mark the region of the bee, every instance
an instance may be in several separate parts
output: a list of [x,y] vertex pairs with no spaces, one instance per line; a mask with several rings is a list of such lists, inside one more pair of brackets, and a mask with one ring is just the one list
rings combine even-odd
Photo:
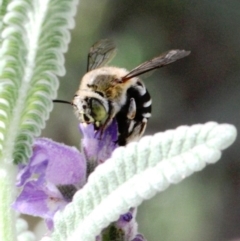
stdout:
[[94,129],[102,134],[111,121],[115,118],[118,126],[118,145],[122,146],[132,141],[138,140],[145,131],[148,120],[151,116],[151,111],[152,101],[150,95],[145,86],[138,76],[150,71],[167,65],[190,54],[190,51],[180,50],[171,50],[161,55],[143,63],[130,71],[123,68],[105,66],[115,56],[116,48],[113,42],[107,39],[99,41],[92,46],[88,54],[87,72],[82,79],[78,90],[73,98],[72,102],[76,115],[81,123],[94,124]]
[[81,123],[93,124],[95,131],[100,132],[100,138],[104,131],[111,122],[115,118],[118,128],[118,140],[115,141],[121,146],[125,145],[130,142],[138,140],[144,134],[148,120],[151,116],[152,99],[144,84],[138,76],[150,71],[167,65],[190,54],[190,51],[180,50],[171,50],[161,55],[143,63],[130,71],[122,68],[106,66],[116,54],[116,46],[111,40],[103,39],[94,44],[90,49],[88,54],[87,71],[80,82],[79,88],[71,102],[60,100],[54,100],[54,102],[66,103],[73,105],[75,113]]

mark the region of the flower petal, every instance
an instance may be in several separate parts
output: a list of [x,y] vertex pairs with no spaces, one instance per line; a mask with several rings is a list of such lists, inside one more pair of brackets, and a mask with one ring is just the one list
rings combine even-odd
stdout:
[[33,154],[31,158],[29,163],[21,170],[18,176],[18,186],[21,186],[34,175],[36,176],[36,174],[40,175],[44,174],[47,181],[48,181],[57,185],[61,185],[76,184],[80,187],[85,183],[86,179],[86,164],[84,156],[74,147],[70,147],[66,145],[58,143],[46,138],[39,138],[35,140],[33,148]]
[[131,240],[136,236],[137,232],[137,226],[138,226],[135,218],[136,218],[137,209],[136,208],[132,208],[125,214],[121,215],[119,219],[118,220],[115,225],[117,229],[120,229],[124,235],[124,240]]
[[64,199],[60,192],[58,191],[56,187],[49,183],[46,185],[42,178],[36,181],[30,181],[25,184],[23,189],[17,200],[13,203],[12,207],[19,212],[35,216],[39,216],[46,219],[52,219],[55,212],[64,207],[68,203]]
[[108,159],[111,155],[114,149],[118,146],[117,143],[118,133],[117,124],[115,120],[114,119],[111,123],[102,134],[99,130],[98,132],[94,130],[94,126],[91,124],[80,123],[79,125],[80,131],[81,131],[83,136],[82,143],[82,149],[86,159],[88,163],[90,163],[94,164],[94,167],[102,163]]
[[131,241],[147,241],[142,234],[137,234],[133,240]]
[[53,228],[53,217],[55,213],[65,207],[71,200],[75,192],[85,184],[86,180],[86,164],[84,156],[75,148],[64,145],[45,138],[40,138],[35,140],[33,148],[33,154],[28,164],[19,166],[20,170],[17,184],[23,187],[22,191],[12,206],[19,212],[35,216],[39,216],[45,219],[49,228]]
[[85,183],[86,173],[86,164],[84,156],[74,147],[72,147],[52,141],[52,140],[44,138],[40,138],[42,139],[38,139],[36,144],[42,148],[42,149],[47,150],[48,157],[50,161],[49,162],[46,171],[46,180],[53,183],[57,185],[78,184],[81,186]]

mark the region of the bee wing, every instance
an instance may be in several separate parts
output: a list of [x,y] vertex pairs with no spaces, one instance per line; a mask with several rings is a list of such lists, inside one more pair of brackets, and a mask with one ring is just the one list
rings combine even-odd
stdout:
[[107,39],[103,39],[95,43],[90,49],[88,55],[87,72],[94,69],[98,68],[106,64],[115,56],[116,52],[116,47],[113,41]]
[[157,57],[156,57],[149,61],[147,61],[130,71],[127,75],[122,78],[122,82],[125,82],[130,79],[134,77],[138,76],[147,72],[164,66],[176,61],[177,60],[189,55],[190,53],[190,51],[180,50],[171,50],[167,52]]

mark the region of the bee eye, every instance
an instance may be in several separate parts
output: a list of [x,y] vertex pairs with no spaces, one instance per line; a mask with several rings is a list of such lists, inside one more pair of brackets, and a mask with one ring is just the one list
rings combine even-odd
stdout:
[[107,112],[102,102],[99,100],[95,98],[91,98],[89,104],[91,111],[91,115],[94,119],[96,121],[100,121],[100,122],[106,118],[107,114]]
[[104,94],[103,93],[99,91],[95,91],[95,93],[99,94],[100,96],[104,97]]

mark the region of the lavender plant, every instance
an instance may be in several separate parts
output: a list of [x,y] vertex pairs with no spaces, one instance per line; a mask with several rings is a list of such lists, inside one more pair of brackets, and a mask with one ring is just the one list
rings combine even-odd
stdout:
[[52,108],[52,99],[56,97],[56,93],[58,86],[58,81],[56,75],[61,75],[65,74],[63,53],[66,52],[70,38],[69,29],[74,26],[73,16],[76,10],[76,5],[78,1],[74,0],[67,1],[45,0],[36,0],[32,1],[24,0],[4,0],[0,2],[0,17],[1,21],[0,28],[1,32],[0,39],[0,77],[1,81],[0,96],[0,181],[1,185],[0,192],[0,239],[5,241],[16,240],[17,231],[15,226],[16,220],[16,216],[10,206],[16,197],[16,191],[15,184],[17,169],[16,163],[27,163],[32,153],[32,149],[33,139],[39,135]]
[[[179,128],[143,138],[138,142],[131,143],[125,147],[118,147],[116,143],[118,127],[114,120],[100,138],[94,131],[92,125],[79,125],[83,137],[81,151],[74,147],[70,147],[45,138],[37,138],[52,108],[52,101],[56,96],[58,85],[57,75],[63,75],[65,71],[63,54],[67,49],[70,37],[69,30],[74,24],[73,18],[77,4],[76,0],[10,0],[2,2],[0,17],[2,19],[0,47],[0,75],[1,79],[0,98],[0,233],[0,240],[8,241],[19,240],[34,240],[34,234],[28,231],[25,221],[17,218],[13,208],[19,212],[25,213],[44,218],[51,233],[42,240],[76,240],[89,241],[93,240],[144,241],[144,236],[138,232],[135,218],[138,205],[144,200],[153,197],[156,193],[165,190],[171,183],[177,183],[194,172],[202,170],[208,163],[214,163],[221,158],[221,151],[233,143],[236,137],[236,130],[234,126],[226,124],[221,125],[211,122],[203,125],[185,126]],[[18,195],[15,185],[15,181],[21,189]]]

